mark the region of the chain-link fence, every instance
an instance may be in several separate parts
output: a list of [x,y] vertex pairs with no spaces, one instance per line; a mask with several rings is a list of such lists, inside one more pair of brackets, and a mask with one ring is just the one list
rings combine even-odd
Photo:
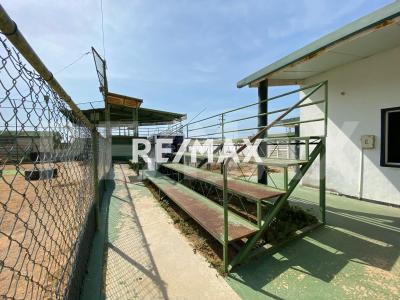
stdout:
[[[105,179],[110,170],[111,162],[106,150],[109,149],[108,140],[96,134],[72,109],[33,68],[17,50],[13,48],[6,38],[1,37],[0,41],[0,299],[46,299],[77,298],[79,291],[79,286],[83,276],[92,238],[95,230],[96,180]],[[94,172],[97,158],[99,163],[96,168],[98,172]],[[94,146],[92,141],[98,141],[98,145]],[[96,148],[101,151],[93,152]],[[99,178],[94,180],[96,174]]]

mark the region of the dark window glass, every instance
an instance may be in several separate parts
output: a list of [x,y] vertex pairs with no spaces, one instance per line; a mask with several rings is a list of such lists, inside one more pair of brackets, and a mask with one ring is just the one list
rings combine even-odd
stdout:
[[382,130],[381,153],[381,165],[391,167],[400,167],[400,107],[392,108],[382,109],[381,114]]
[[387,163],[400,163],[400,111],[396,111],[388,112],[387,117],[387,143],[386,141],[387,147]]

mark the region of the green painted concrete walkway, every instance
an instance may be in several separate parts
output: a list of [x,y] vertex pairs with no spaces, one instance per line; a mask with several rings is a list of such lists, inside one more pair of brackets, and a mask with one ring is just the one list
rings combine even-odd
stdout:
[[114,180],[115,186],[110,197],[107,230],[106,251],[104,265],[103,294],[106,299],[197,299],[201,300],[208,299],[234,300],[239,298],[222,277],[217,275],[216,269],[212,269],[201,254],[196,254],[189,242],[174,225],[171,219],[142,182],[135,183],[130,180],[134,173],[127,164],[114,164]]
[[[318,229],[302,239],[293,242],[272,256],[263,256],[249,261],[235,270],[227,280],[233,289],[244,299],[400,299],[400,209],[396,208],[364,202],[340,196],[327,195],[327,226]],[[310,209],[315,210],[317,201],[317,193],[314,189],[302,187],[295,190],[296,203]]]
[[[243,299],[400,299],[400,208],[379,205],[333,195],[327,195],[327,226],[316,230],[304,238],[292,242],[273,255],[260,256],[237,268],[226,280],[232,290],[221,277],[216,277],[215,269],[209,268],[202,256],[194,254],[190,244],[171,223],[170,219],[159,206],[148,189],[144,185],[131,183],[124,172],[131,172],[126,165],[115,165],[114,189],[109,191],[109,212],[102,208],[103,220],[108,216],[108,223],[98,236],[100,246],[95,249],[92,272],[83,299],[231,299],[238,297],[233,290]],[[318,199],[316,190],[302,187],[295,190],[293,202],[310,210],[318,211],[317,203]],[[102,280],[99,261],[102,259],[101,246],[106,235],[106,248],[102,296],[95,292],[99,289]],[[280,184],[281,179],[277,177],[275,181]]]

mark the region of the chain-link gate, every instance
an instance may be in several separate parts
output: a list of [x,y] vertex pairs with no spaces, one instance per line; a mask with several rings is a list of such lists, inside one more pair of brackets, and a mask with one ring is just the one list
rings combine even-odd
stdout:
[[98,135],[96,130],[88,125],[67,102],[62,99],[43,77],[39,75],[23,56],[13,47],[5,37],[0,37],[0,283],[0,299],[46,299],[77,298],[81,284],[91,243],[95,229],[96,196],[99,181],[106,178],[111,166],[111,162],[105,150],[109,148],[108,140]]

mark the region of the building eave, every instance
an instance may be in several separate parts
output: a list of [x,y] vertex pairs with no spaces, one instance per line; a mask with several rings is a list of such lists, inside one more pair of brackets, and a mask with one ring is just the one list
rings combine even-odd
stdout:
[[[384,7],[345,26],[333,32],[326,35],[304,47],[263,68],[239,81],[236,86],[240,88],[247,86],[253,87],[258,86],[259,82],[269,78],[272,75],[284,69],[308,60],[312,60],[315,57],[338,44],[361,35],[369,31],[375,31],[397,22],[400,15],[400,2],[398,1]],[[302,78],[278,78],[278,80],[271,85],[280,85],[278,81],[282,81],[282,85],[295,84],[300,84],[306,77]]]

